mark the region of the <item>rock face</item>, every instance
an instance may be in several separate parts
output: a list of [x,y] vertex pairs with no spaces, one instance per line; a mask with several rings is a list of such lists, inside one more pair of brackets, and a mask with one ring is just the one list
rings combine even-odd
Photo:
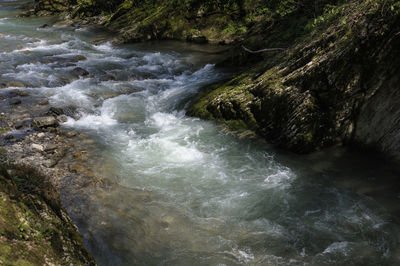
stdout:
[[400,19],[399,12],[394,12],[377,3],[373,4],[355,0],[352,4],[342,6],[345,16],[339,18],[330,27],[324,27],[295,46],[289,49],[285,54],[271,55],[268,62],[262,62],[238,77],[226,82],[212,86],[204,91],[191,108],[190,114],[206,118],[216,119],[238,127],[253,129],[270,141],[281,147],[300,153],[305,153],[320,149],[340,142],[357,143],[365,147],[379,150],[396,159],[400,159],[400,114],[399,110],[400,96],[399,90],[400,78]]
[[400,73],[397,73],[397,76],[395,76],[383,83],[381,88],[373,95],[371,96],[369,100],[364,102],[360,109],[359,116],[357,117],[356,124],[354,131],[354,141],[358,143],[378,150],[393,157],[398,161],[400,161],[400,110],[400,101],[399,78]]
[[69,9],[72,4],[76,3],[75,1],[71,0],[72,1],[66,0],[36,0],[35,3],[35,13],[42,16],[46,16],[55,14],[66,11]]

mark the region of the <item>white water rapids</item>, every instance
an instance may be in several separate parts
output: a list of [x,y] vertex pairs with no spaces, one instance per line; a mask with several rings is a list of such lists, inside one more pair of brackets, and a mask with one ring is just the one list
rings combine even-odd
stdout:
[[[83,132],[95,140],[97,147],[97,158],[91,158],[101,166],[97,170],[102,176],[118,181],[119,187],[110,191],[94,187],[82,188],[75,191],[65,188],[64,203],[84,237],[85,243],[100,265],[387,265],[399,263],[398,197],[389,184],[379,181],[394,174],[381,162],[344,149],[332,149],[326,153],[302,157],[277,151],[261,140],[243,140],[225,133],[215,124],[185,115],[187,104],[203,86],[226,77],[226,72],[215,68],[214,47],[192,46],[171,42],[153,44],[114,46],[108,42],[96,45],[90,42],[105,33],[59,25],[44,29],[38,28],[49,19],[31,18],[11,18],[16,10],[0,6],[0,81],[22,81],[33,96],[48,98],[52,106],[77,108],[80,117],[70,117],[63,126]],[[77,66],[89,71],[88,77],[75,78],[73,72]],[[358,187],[370,193],[359,192]]]

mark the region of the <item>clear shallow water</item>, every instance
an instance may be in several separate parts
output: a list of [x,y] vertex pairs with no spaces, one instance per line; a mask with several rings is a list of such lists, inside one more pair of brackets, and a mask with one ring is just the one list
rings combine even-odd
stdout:
[[[93,163],[96,167],[96,174],[114,180],[120,185],[102,189],[96,186],[70,187],[65,183],[64,202],[84,237],[86,244],[100,265],[397,265],[400,257],[398,216],[399,212],[398,172],[379,158],[339,148],[301,157],[275,150],[260,140],[242,140],[224,133],[215,124],[186,116],[185,107],[202,86],[225,77],[226,73],[214,67],[216,47],[190,46],[172,42],[152,44],[113,46],[109,43],[94,45],[90,41],[103,38],[104,32],[58,26],[47,29],[38,29],[49,19],[15,19],[9,17],[16,12],[9,8],[0,7],[0,82],[23,81],[33,95],[47,96],[54,107],[77,107],[80,117],[70,118],[63,126],[84,132],[95,140],[96,156]],[[90,73],[87,78],[77,78],[72,71],[78,65]],[[85,56],[86,60],[76,61],[77,55]]]

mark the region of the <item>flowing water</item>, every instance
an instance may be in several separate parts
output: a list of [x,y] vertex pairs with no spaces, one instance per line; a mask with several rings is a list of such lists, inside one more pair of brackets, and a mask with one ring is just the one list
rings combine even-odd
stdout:
[[[185,116],[187,105],[203,85],[225,78],[228,71],[215,68],[213,64],[218,58],[216,47],[186,45],[172,42],[153,44],[114,46],[107,42],[96,45],[91,42],[105,37],[108,33],[95,29],[75,28],[63,25],[42,29],[41,25],[51,20],[40,18],[13,18],[17,11],[0,0],[0,52],[0,82],[22,81],[33,96],[48,97],[52,106],[77,108],[79,116],[69,118],[63,126],[83,132],[95,141],[95,155],[96,174],[115,181],[118,185],[105,189],[94,186],[72,188],[64,185],[63,201],[84,237],[85,243],[100,265],[384,265],[400,264],[399,234],[399,193],[396,188],[398,172],[379,158],[340,148],[336,148],[308,156],[298,156],[275,150],[261,140],[240,139],[226,133],[213,123]],[[75,78],[74,69],[78,66],[90,72],[87,77]]]

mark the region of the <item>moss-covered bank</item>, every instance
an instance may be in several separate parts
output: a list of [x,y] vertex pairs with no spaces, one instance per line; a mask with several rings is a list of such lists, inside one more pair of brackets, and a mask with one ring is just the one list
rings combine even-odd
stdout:
[[1,160],[0,167],[0,264],[9,265],[96,265],[95,261],[85,248],[77,229],[70,219],[61,205],[58,194],[48,180],[32,168],[21,165],[13,165],[6,162],[5,154],[6,150],[2,149],[0,156]]

